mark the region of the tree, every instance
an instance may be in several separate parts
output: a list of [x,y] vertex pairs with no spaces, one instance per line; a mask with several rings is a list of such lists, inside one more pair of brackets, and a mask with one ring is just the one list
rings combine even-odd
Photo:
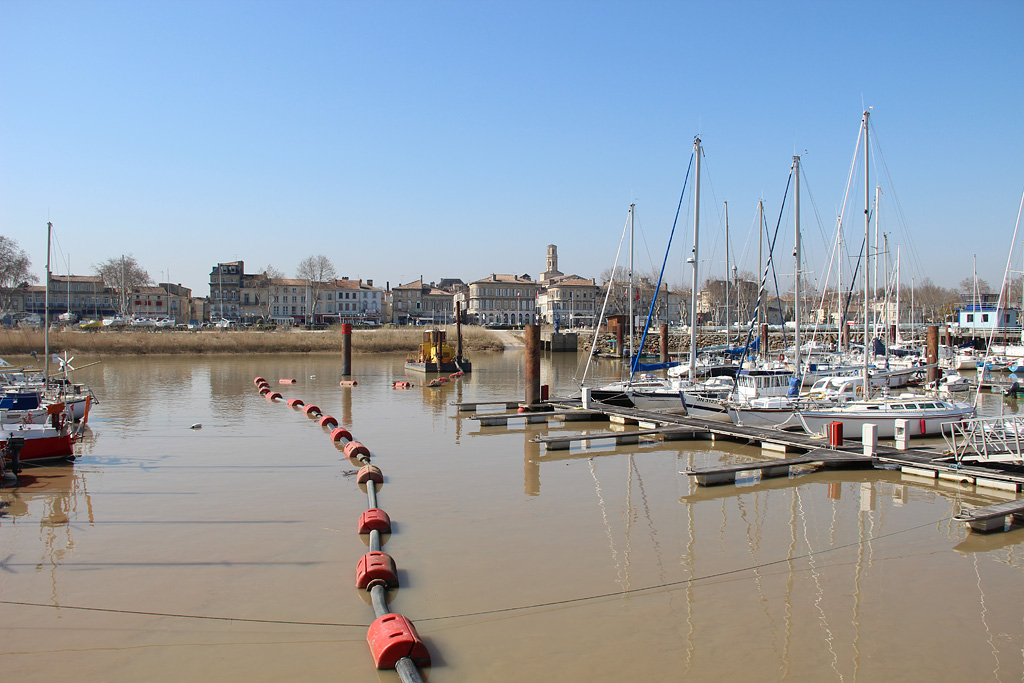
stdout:
[[[276,279],[282,279],[285,277],[284,273],[272,265],[268,264],[267,266],[260,270],[257,279],[257,286],[256,301],[263,318],[267,319],[271,319],[271,304],[272,298],[269,294],[270,281]],[[259,292],[267,292],[261,300]]]
[[324,283],[337,277],[336,270],[329,258],[321,254],[308,257],[298,264],[297,277],[306,281],[310,290],[311,300],[309,307],[309,322],[315,321],[320,292]]
[[0,235],[0,316],[5,315],[13,310],[15,297],[19,289],[23,289],[30,283],[37,281],[37,277],[30,272],[31,261],[25,251],[20,248],[15,240]]
[[968,278],[964,278],[958,285],[961,292],[974,294],[975,290],[980,293],[989,293],[992,291],[990,285],[984,280],[979,278],[975,283],[975,278],[972,277]]
[[133,255],[129,254],[107,260],[93,266],[93,270],[102,279],[104,286],[115,290],[117,297],[117,304],[116,308],[119,315],[127,315],[129,308],[129,294],[133,289],[152,284],[152,280],[148,273],[137,261]]

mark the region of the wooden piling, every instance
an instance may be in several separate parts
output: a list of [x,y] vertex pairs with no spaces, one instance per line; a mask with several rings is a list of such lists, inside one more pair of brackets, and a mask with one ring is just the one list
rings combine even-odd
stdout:
[[352,328],[351,324],[342,324],[341,328],[342,340],[342,359],[341,376],[351,376],[351,340]]
[[938,380],[941,375],[941,369],[937,366],[938,360],[938,344],[939,338],[938,329],[938,325],[928,325],[927,329],[926,348],[926,357],[927,363],[933,366],[928,368],[927,375],[927,382],[933,382]]
[[525,358],[525,375],[526,379],[525,398],[525,403],[530,406],[540,403],[540,327],[536,325],[525,325],[525,341],[526,345]]
[[660,362],[665,363],[669,361],[668,328],[667,323],[662,323],[660,327]]

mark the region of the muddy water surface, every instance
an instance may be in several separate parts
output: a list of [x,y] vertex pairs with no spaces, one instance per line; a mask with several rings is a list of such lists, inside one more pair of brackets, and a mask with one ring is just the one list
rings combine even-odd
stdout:
[[[395,524],[385,547],[399,565],[401,584],[390,605],[413,620],[434,656],[425,678],[438,681],[895,680],[1022,680],[1024,666],[1024,529],[988,536],[971,535],[949,518],[965,504],[989,504],[1000,499],[971,487],[901,477],[897,472],[829,472],[698,490],[681,469],[760,456],[758,449],[734,444],[670,442],[546,453],[529,439],[547,432],[609,429],[606,423],[481,428],[452,402],[521,397],[523,391],[522,352],[474,357],[475,373],[442,389],[393,390],[390,383],[406,378],[399,357],[355,357],[357,388],[339,388],[337,360],[326,356],[113,359],[79,373],[102,398],[75,465],[26,470],[20,488],[0,490],[7,514],[0,518],[0,662],[6,681],[293,680],[397,681],[397,675],[374,671],[365,640],[373,609],[353,586],[355,565],[367,547],[354,528],[367,499],[350,475],[355,469],[314,422],[295,409],[267,402],[254,391],[253,377],[298,379],[281,391],[333,414],[370,448],[387,479],[378,499]],[[569,394],[576,359],[558,356],[543,363],[541,381]],[[1001,409],[986,395],[986,412]]]

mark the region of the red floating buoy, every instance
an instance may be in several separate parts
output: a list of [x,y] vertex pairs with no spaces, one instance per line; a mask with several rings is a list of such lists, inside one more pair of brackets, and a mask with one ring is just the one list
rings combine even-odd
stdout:
[[313,417],[319,416],[321,413],[320,409],[315,405],[309,404],[311,405],[307,405],[303,408],[303,412],[308,416]]
[[355,459],[362,455],[370,458],[370,451],[361,442],[352,440],[345,445],[344,452],[347,457]]
[[393,559],[389,554],[381,551],[370,551],[360,558],[356,571],[356,588],[364,590],[378,584],[391,588],[398,588],[397,568]]
[[376,465],[368,464],[359,469],[357,476],[357,483],[364,484],[371,481],[377,484],[383,484],[383,476],[381,470]]
[[279,379],[279,383],[282,384],[295,384],[296,380],[292,378],[281,378],[283,379]]
[[296,398],[292,398],[287,400],[287,405],[291,407],[300,407],[304,405],[304,402],[300,399]]
[[385,511],[377,508],[370,508],[361,514],[358,523],[358,534],[365,534],[375,530],[384,533],[391,533],[391,522],[389,517]]
[[277,399],[281,399],[282,395],[277,392],[270,392],[266,394],[265,393],[265,397],[268,401],[272,402]]
[[412,383],[407,381],[397,381],[393,383],[393,388],[400,389],[407,389],[412,387]]
[[376,619],[371,625],[367,634],[367,642],[377,669],[393,669],[400,659],[407,657],[419,666],[430,666],[430,654],[411,621],[402,615],[394,613],[388,613]]
[[358,382],[355,380],[343,380],[339,382],[339,386],[346,387],[352,387],[357,386]]
[[271,389],[267,386],[261,386],[259,390],[260,395],[265,395],[271,392]]
[[267,381],[262,377],[258,376],[254,379],[254,384],[258,386],[259,384],[264,383]]
[[330,436],[333,441],[338,441],[344,438],[349,441],[353,440],[352,439],[352,434],[346,429],[341,427],[337,427],[333,429]]
[[438,387],[442,386],[442,383],[437,379],[435,379],[430,381],[427,385],[429,387]]
[[338,423],[336,419],[329,415],[324,415],[319,418],[318,424],[322,427],[337,427]]

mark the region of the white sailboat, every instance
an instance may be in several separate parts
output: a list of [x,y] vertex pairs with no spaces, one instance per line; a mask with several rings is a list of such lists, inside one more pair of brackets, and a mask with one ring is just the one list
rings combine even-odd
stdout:
[[[871,398],[871,383],[870,360],[866,343],[862,371],[862,385],[867,388],[864,399],[829,408],[809,409],[800,408],[796,412],[804,429],[813,434],[822,433],[831,422],[843,423],[845,437],[856,439],[861,437],[864,424],[877,425],[877,436],[881,438],[894,437],[897,421],[905,420],[911,436],[941,433],[942,424],[972,417],[975,411],[974,405],[910,394],[894,397],[886,396]],[[864,111],[862,125],[864,152],[865,196],[865,257],[870,259],[867,247],[870,236],[869,134],[869,111]],[[871,269],[866,266],[864,282],[864,341],[870,338],[869,321],[870,281],[866,275]]]

